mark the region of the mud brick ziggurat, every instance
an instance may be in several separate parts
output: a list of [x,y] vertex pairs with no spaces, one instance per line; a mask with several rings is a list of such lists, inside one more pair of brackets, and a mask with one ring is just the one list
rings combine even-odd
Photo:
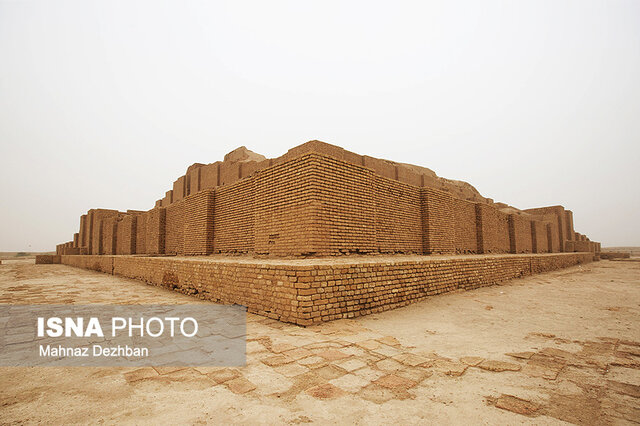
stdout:
[[226,155],[223,162],[191,165],[153,209],[146,211],[92,209],[80,217],[80,228],[71,241],[57,246],[56,256],[38,257],[37,263],[62,263],[142,280],[217,302],[243,304],[251,312],[302,325],[382,311],[454,289],[470,289],[521,276],[597,260],[601,246],[573,230],[573,213],[559,205],[522,211],[481,196],[471,185],[438,177],[429,169],[360,155],[323,142],[312,141],[293,148],[279,158],[267,159],[242,147]]

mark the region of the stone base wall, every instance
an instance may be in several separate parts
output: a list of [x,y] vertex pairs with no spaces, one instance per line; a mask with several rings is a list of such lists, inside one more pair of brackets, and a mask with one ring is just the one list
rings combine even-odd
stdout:
[[139,280],[219,303],[245,305],[249,312],[300,325],[308,325],[343,318],[350,318],[400,307],[430,296],[460,289],[467,290],[495,284],[507,280],[593,261],[593,253],[563,253],[559,254],[495,255],[476,255],[441,257],[405,256],[386,261],[375,258],[353,258],[352,262],[317,259],[313,262],[303,261],[275,261],[251,259],[238,259],[122,256],[61,256],[61,263]]

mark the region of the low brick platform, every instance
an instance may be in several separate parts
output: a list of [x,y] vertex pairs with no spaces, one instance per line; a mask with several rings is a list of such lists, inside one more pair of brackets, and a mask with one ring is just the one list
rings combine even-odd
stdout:
[[35,263],[38,264],[57,264],[61,263],[61,256],[59,255],[36,255],[35,259]]
[[434,295],[460,289],[468,290],[519,277],[558,269],[593,261],[593,253],[557,253],[559,254],[436,256],[352,257],[322,259],[286,260],[218,257],[168,257],[64,255],[59,258],[62,264],[98,271],[139,280],[215,302],[247,306],[249,312],[300,325],[306,325],[343,318],[350,318],[400,307]]

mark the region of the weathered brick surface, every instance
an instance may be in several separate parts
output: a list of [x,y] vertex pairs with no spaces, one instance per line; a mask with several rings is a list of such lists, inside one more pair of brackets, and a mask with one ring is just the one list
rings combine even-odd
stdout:
[[173,190],[170,190],[165,193],[165,197],[162,200],[161,206],[164,207],[166,207],[173,203]]
[[562,251],[562,245],[559,239],[559,235],[558,226],[557,220],[547,221],[547,233],[548,233],[547,237],[549,245],[549,252],[556,253]]
[[542,221],[532,220],[530,225],[531,229],[532,251],[534,253],[545,253],[549,252],[548,230],[547,223]]
[[256,171],[262,168],[261,164],[255,161],[245,161],[247,162],[243,162],[239,163],[239,178],[243,178],[247,177],[251,175]]
[[214,207],[214,224],[213,249],[215,253],[246,253],[253,252],[255,239],[254,226],[254,211],[255,183],[254,179],[245,179],[233,185],[218,187],[215,192]]
[[219,180],[218,185],[227,185],[235,183],[240,177],[240,163],[236,162],[231,163],[227,162],[222,162],[219,166]]
[[595,252],[595,250],[592,246],[592,243],[589,241],[576,241],[573,243],[574,251],[577,252]]
[[117,226],[119,218],[118,215],[102,219],[102,230],[103,234],[102,245],[102,254],[112,255],[116,254],[117,234]]
[[565,224],[566,228],[565,239],[569,240],[573,240],[577,238],[575,238],[573,222],[573,215],[572,211],[568,210],[565,210]]
[[212,189],[219,185],[219,168],[220,162],[210,164],[206,165],[200,168],[200,189]]
[[529,217],[514,214],[510,214],[508,219],[509,227],[510,251],[512,253],[532,253],[532,240],[531,221]]
[[287,255],[302,255],[317,254],[326,236],[322,233],[320,217],[319,185],[315,179],[317,174],[317,164],[310,160],[307,155],[263,170],[255,176],[255,199],[253,207],[253,214],[255,238],[253,250],[258,254]]
[[146,243],[147,225],[147,219],[148,215],[147,212],[143,212],[143,213],[136,215],[135,238],[135,251],[131,254],[143,254],[147,253]]
[[510,251],[510,245],[509,224],[508,215],[501,212],[493,206],[478,203],[476,206],[476,214],[478,226],[478,251],[481,253],[506,253]]
[[446,254],[455,252],[455,233],[454,200],[451,194],[443,191],[436,190],[429,188],[422,188],[423,245],[425,254]]
[[321,262],[309,265],[294,261],[284,262],[238,261],[194,258],[120,256],[61,256],[61,263],[141,280],[153,285],[161,286],[216,302],[246,305],[249,311],[283,321],[306,325],[342,318],[351,318],[403,306],[430,296],[454,290],[467,290],[494,284],[510,279],[592,261],[593,253],[565,253],[538,255],[491,255],[485,256],[413,257],[405,261],[356,260],[352,263],[340,262]]
[[[459,199],[469,193],[468,185],[447,183],[426,169],[358,155],[332,145],[313,141],[294,148],[278,159],[258,161],[227,161],[204,165],[196,163],[188,168],[186,174],[176,180],[174,186],[154,209],[144,212],[92,209],[80,220],[80,230],[71,245],[80,253],[99,254],[254,254],[276,256],[315,256],[380,253],[418,254],[559,252],[566,248],[565,241],[587,241],[586,236],[573,232],[572,213],[561,206],[530,209],[523,214],[509,215],[497,209],[505,205]],[[60,254],[70,247],[60,246],[57,250]]]
[[454,199],[454,212],[455,234],[455,249],[456,253],[478,253],[478,235],[477,222],[476,207],[475,203],[458,199]]
[[421,188],[374,175],[373,196],[375,203],[375,235],[378,251],[382,253],[414,253],[421,254],[424,250],[423,244],[422,205],[422,195]]
[[88,246],[87,235],[88,231],[87,224],[87,215],[82,215],[80,219],[79,241],[79,247],[86,247]]
[[564,250],[564,242],[567,240],[573,240],[573,236],[568,238],[567,222],[566,218],[567,218],[566,210],[561,206],[552,206],[546,207],[528,209],[524,211],[532,215],[534,219],[550,222],[553,224],[552,235],[553,240],[552,245],[561,251]]
[[630,258],[630,255],[631,256],[629,252],[599,252],[601,258],[604,259],[621,259]]
[[184,251],[184,232],[186,217],[186,208],[185,201],[181,200],[170,205],[166,208],[165,223],[165,254],[182,254]]
[[186,177],[184,176],[180,176],[173,184],[173,188],[172,192],[173,196],[173,201],[174,203],[182,200],[186,195]]
[[136,248],[137,220],[138,215],[130,214],[122,217],[120,221],[117,223],[116,246],[116,254],[136,254]]
[[91,254],[104,254],[103,240],[104,238],[102,221],[107,218],[117,216],[119,212],[117,210],[99,209],[93,209],[88,211],[88,215],[90,222],[90,226],[88,252]]
[[201,168],[205,165],[197,163],[189,168],[187,173],[188,189],[188,195],[194,194],[198,192],[202,189],[201,186]]
[[61,255],[36,255],[35,259],[35,263],[38,264],[57,264],[61,263]]
[[205,255],[213,252],[214,194],[214,190],[204,190],[186,197],[184,201],[185,216],[183,238],[183,250],[181,254],[188,255]]
[[564,244],[564,252],[569,252],[567,253],[575,252],[575,242],[573,241],[565,241]]
[[377,251],[376,232],[376,203],[373,197],[374,173],[366,168],[314,153],[303,157],[316,164],[317,175],[316,196],[319,206],[319,227],[323,237],[321,241],[322,245],[317,251],[322,254],[335,254],[368,253]]
[[160,208],[155,208],[144,214],[145,219],[145,234],[144,238],[146,246],[146,254],[163,254],[165,250],[165,236],[166,214],[166,208],[162,207]]

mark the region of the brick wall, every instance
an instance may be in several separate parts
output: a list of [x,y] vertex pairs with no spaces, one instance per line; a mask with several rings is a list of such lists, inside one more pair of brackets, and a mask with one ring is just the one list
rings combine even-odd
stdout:
[[547,232],[548,232],[549,252],[556,253],[562,251],[562,247],[561,243],[559,239],[558,224],[556,219],[552,221],[546,222],[548,228]]
[[533,215],[535,219],[552,222],[554,224],[552,229],[553,235],[553,245],[560,251],[564,251],[564,241],[567,240],[567,230],[565,209],[561,206],[552,206],[548,207],[544,207],[524,210],[529,214]]
[[182,254],[184,247],[184,230],[186,218],[185,200],[181,200],[173,203],[166,208],[165,225],[165,254]]
[[475,203],[458,199],[453,199],[454,210],[455,232],[455,249],[456,253],[478,253],[478,241],[477,222],[476,207]]
[[205,255],[213,252],[214,199],[214,190],[204,190],[189,196],[184,200],[185,206],[185,220],[183,250],[183,254],[188,255]]
[[214,226],[213,247],[214,253],[246,253],[253,252],[255,239],[254,228],[254,211],[255,181],[251,179],[245,179],[233,185],[219,187],[215,190],[214,209]]
[[88,232],[87,220],[88,216],[86,215],[82,215],[80,219],[79,241],[79,246],[82,247],[88,247],[88,240],[87,236]]
[[173,190],[170,190],[165,193],[165,197],[162,200],[161,206],[164,207],[166,207],[172,203],[173,203]]
[[201,169],[203,165],[199,165],[197,167],[190,168],[187,174],[187,179],[189,183],[189,195],[194,194],[201,190]]
[[478,253],[506,253],[510,251],[509,222],[508,215],[500,211],[495,207],[485,204],[478,203],[476,206],[476,214],[478,230]]
[[531,220],[530,226],[531,230],[532,252],[535,253],[545,253],[549,252],[548,230],[547,226],[547,222],[540,221],[536,220]]
[[532,241],[531,220],[527,216],[523,216],[512,214],[510,214],[508,219],[509,227],[510,251],[512,253],[532,253]]
[[565,239],[569,240],[573,240],[575,239],[573,222],[573,215],[572,211],[568,210],[565,210],[565,224],[566,228]]
[[200,168],[200,190],[205,189],[212,189],[219,185],[219,169],[220,161],[215,163],[206,165]]
[[[104,219],[116,216],[120,213],[116,210],[100,209],[93,209],[89,211],[90,223],[90,237],[89,254],[104,254],[104,234],[103,236],[104,228],[102,223]],[[111,228],[109,236],[113,238],[113,230]]]
[[319,227],[322,234],[321,246],[317,252],[325,254],[369,253],[377,250],[376,233],[376,201],[373,196],[374,173],[368,169],[329,157],[315,154],[309,154],[305,157],[316,161],[317,175],[316,179],[318,187],[316,197],[319,204]]
[[146,244],[147,222],[147,214],[148,213],[144,212],[136,216],[136,226],[135,241],[136,239],[135,248],[135,254],[146,254],[147,252]]
[[166,208],[163,207],[159,208],[155,208],[147,212],[143,215],[146,223],[144,240],[145,240],[147,254],[163,254],[165,250],[165,232]]
[[455,252],[455,224],[453,198],[449,193],[429,188],[422,188],[422,207],[423,229],[423,253],[428,254],[440,253],[443,254]]
[[117,223],[116,250],[116,254],[120,255],[121,254],[136,254],[137,215],[128,214],[122,217],[121,221]]
[[[285,164],[279,164],[263,170],[251,179],[255,183],[254,222],[255,235],[254,246],[255,253],[260,254],[289,255],[294,254],[317,254],[325,237],[320,227],[320,216],[319,185],[316,179],[318,163],[312,160],[310,156],[304,156],[292,160]],[[221,223],[216,222],[215,233]]]
[[36,255],[35,260],[35,264],[60,264],[61,262],[61,255]]
[[594,251],[591,246],[591,242],[589,241],[574,241],[573,243],[574,251],[577,252],[590,252]]
[[110,255],[116,254],[117,232],[117,226],[118,216],[113,216],[102,219],[102,250],[101,254],[105,254]]
[[238,181],[240,176],[240,163],[236,162],[223,162],[219,164],[219,178],[218,185],[227,185],[232,184]]
[[[186,175],[178,179],[161,204],[166,207],[157,207],[146,213],[127,211],[128,215],[137,214],[135,231],[131,230],[133,219],[129,219],[120,232],[112,232],[112,222],[103,223],[105,219],[119,213],[113,210],[95,209],[89,211],[84,222],[88,253],[104,253],[171,254],[250,253],[281,256],[335,255],[361,253],[447,254],[452,253],[519,253],[561,251],[570,228],[571,213],[558,206],[527,210],[528,215],[509,216],[491,205],[466,201],[455,197],[449,192],[422,186],[429,176],[388,162],[354,154],[339,148],[317,142],[303,145],[285,155],[277,162],[266,160],[260,162],[196,164],[189,168]],[[209,192],[186,203],[187,198],[202,193],[195,188],[208,188]],[[75,246],[81,246],[83,220]],[[309,152],[317,145],[325,154]],[[531,226],[531,219],[541,222]],[[584,237],[575,233],[576,241]]]
[[267,261],[243,262],[205,258],[148,257],[124,256],[61,256],[61,263],[141,280],[145,282],[220,303],[245,305],[250,312],[287,322],[306,325],[343,318],[351,318],[403,306],[430,296],[454,290],[467,290],[498,283],[510,279],[592,261],[593,253],[567,253],[539,255],[504,255],[437,257],[399,257],[397,261],[382,262],[374,258],[350,263],[319,263],[312,265],[291,261],[271,262]]
[[239,178],[244,178],[249,176],[259,169],[264,167],[261,162],[251,161],[248,161],[239,163]]
[[419,187],[384,178],[377,175],[372,175],[375,183],[372,187],[373,198],[375,202],[375,235],[378,251],[382,253],[414,253],[421,254],[424,250],[422,215],[422,191]]
[[396,179],[396,167],[389,162],[371,157],[365,155],[363,158],[363,165],[368,168],[372,170],[377,174],[381,176],[385,177],[389,179]]
[[173,184],[173,201],[174,203],[179,201],[183,199],[186,195],[186,177],[184,176],[180,176]]

